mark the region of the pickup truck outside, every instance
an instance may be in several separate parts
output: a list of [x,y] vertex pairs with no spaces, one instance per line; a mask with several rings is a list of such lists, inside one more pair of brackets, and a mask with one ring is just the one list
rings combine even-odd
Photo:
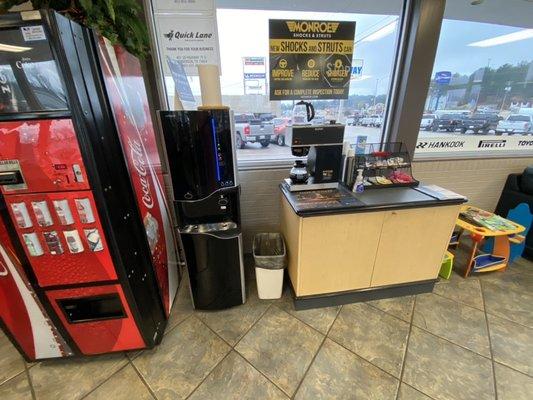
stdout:
[[271,138],[274,134],[274,126],[272,123],[264,122],[254,116],[254,114],[248,113],[243,114],[235,114],[236,147],[241,149],[245,148],[246,143],[254,143],[259,142],[262,147],[268,147],[270,143]]
[[476,113],[468,117],[463,117],[460,128],[463,134],[467,132],[467,131],[471,131],[475,134],[480,133],[484,134],[488,134],[491,130],[495,131],[499,121],[500,121],[500,117],[496,114],[480,113]]
[[505,120],[499,121],[496,128],[496,134],[500,135],[503,133],[507,133],[511,134],[515,133],[520,134],[533,134],[533,115],[510,114]]

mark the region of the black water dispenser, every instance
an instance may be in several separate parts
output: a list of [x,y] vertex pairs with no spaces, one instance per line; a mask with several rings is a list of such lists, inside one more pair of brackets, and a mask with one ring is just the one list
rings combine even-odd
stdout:
[[186,111],[160,111],[160,117],[172,180],[175,207],[179,222],[179,229],[185,253],[194,305],[196,309],[211,310],[222,309],[245,303],[244,276],[240,208],[240,188],[237,181],[236,162],[232,114],[226,109],[218,110]]

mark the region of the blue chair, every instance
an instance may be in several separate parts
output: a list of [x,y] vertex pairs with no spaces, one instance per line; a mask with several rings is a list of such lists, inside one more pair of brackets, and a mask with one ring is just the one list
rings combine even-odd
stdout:
[[[514,209],[509,210],[508,214],[506,218],[521,225],[527,229],[520,235],[527,236],[533,222],[533,216],[527,203],[520,203]],[[526,244],[523,240],[521,243],[515,244],[511,244],[510,253],[508,264],[510,264],[516,259],[522,256]],[[492,252],[494,241],[492,238],[487,240],[483,248],[484,252],[489,254]]]

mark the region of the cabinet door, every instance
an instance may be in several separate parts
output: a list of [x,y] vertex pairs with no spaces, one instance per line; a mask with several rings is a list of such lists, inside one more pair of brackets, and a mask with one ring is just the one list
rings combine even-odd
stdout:
[[303,219],[299,268],[300,272],[296,291],[298,296],[328,293],[345,291],[369,287],[371,279],[373,266],[385,212],[376,212],[374,213],[360,213],[326,216],[308,217]]
[[371,283],[372,287],[433,279],[437,278],[444,254],[448,245],[460,207],[455,205],[392,211],[386,212],[382,230]]

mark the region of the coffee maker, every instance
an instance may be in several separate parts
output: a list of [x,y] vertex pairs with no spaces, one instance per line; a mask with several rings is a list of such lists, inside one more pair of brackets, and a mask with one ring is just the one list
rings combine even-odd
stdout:
[[294,156],[299,157],[303,157],[307,156],[307,164],[301,160],[296,161],[289,178],[284,179],[290,191],[296,191],[315,190],[337,188],[341,177],[341,168],[344,133],[344,125],[335,123],[335,121],[331,121],[331,123],[322,125],[312,125],[292,126],[292,132],[291,151]]

